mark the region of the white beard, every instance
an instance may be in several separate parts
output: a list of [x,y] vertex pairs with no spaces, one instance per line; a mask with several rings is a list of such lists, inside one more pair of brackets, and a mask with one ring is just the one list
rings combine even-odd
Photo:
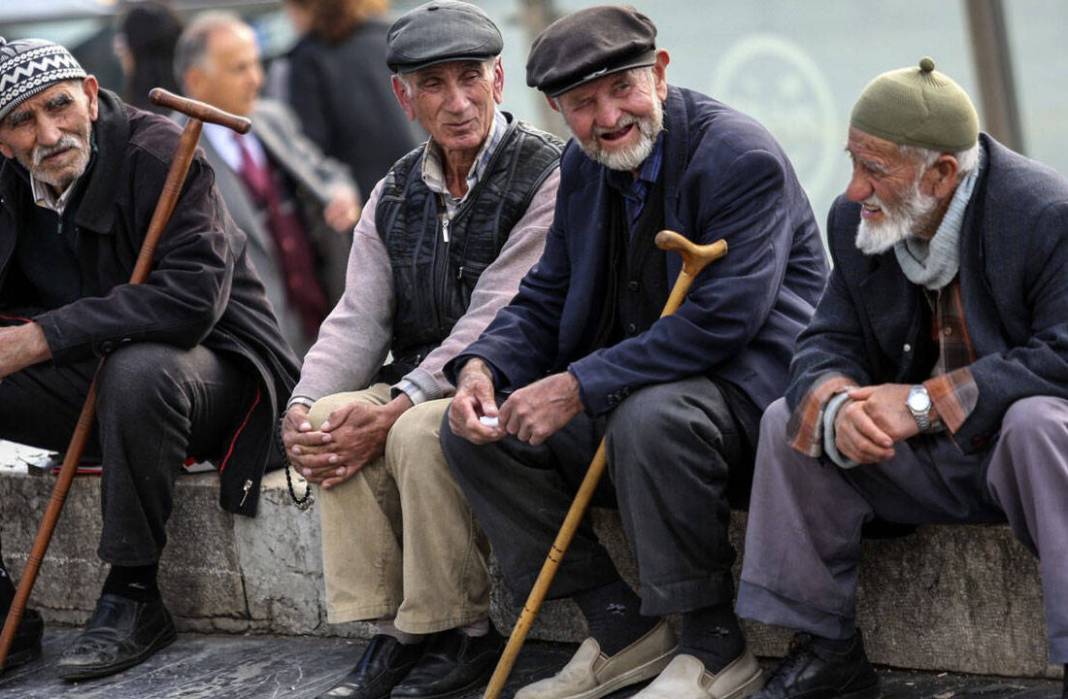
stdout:
[[[580,141],[580,146],[589,158],[612,170],[629,171],[637,170],[652,152],[658,135],[663,127],[663,109],[659,100],[654,98],[654,108],[651,116],[643,119],[628,114],[621,117],[619,121],[613,128],[600,130],[588,141]],[[638,142],[619,151],[607,152],[600,145],[597,137],[601,134],[616,131],[630,124],[637,124],[639,132]]]
[[907,197],[896,207],[890,208],[874,195],[865,200],[862,204],[880,207],[884,213],[884,220],[880,223],[874,224],[865,219],[861,218],[854,245],[864,254],[869,256],[881,254],[908,238],[924,231],[939,203],[937,198],[922,193],[919,188],[919,180],[917,176]]

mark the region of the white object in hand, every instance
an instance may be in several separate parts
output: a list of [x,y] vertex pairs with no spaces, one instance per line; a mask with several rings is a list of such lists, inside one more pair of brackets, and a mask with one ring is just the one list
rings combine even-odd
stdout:
[[480,423],[485,426],[494,428],[499,426],[499,421],[497,417],[493,416],[486,416],[484,415],[479,418]]

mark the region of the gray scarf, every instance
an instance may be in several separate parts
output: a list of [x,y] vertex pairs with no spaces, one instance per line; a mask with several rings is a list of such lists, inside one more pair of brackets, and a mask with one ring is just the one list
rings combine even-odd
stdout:
[[938,290],[949,284],[959,271],[959,243],[965,212],[982,166],[981,157],[979,165],[960,182],[948,208],[934,236],[928,240],[912,236],[894,245],[895,256],[904,274],[912,283],[930,290]]

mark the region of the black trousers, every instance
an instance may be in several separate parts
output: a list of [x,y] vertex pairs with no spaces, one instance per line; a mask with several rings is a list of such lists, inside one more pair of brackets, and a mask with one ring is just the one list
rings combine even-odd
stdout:
[[[117,350],[108,357],[97,383],[96,424],[87,445],[86,456],[102,462],[101,490],[103,529],[98,555],[106,562],[129,566],[157,562],[166,542],[165,524],[171,513],[175,480],[187,455],[205,459],[219,454],[248,406],[254,389],[252,378],[233,360],[201,346],[186,350],[155,343],[132,343]],[[0,438],[61,452],[66,449],[98,360],[59,367],[44,362],[12,375],[0,382]]]
[[[451,433],[446,419],[440,436],[447,461],[492,545],[508,585],[522,599],[531,588],[602,436],[606,439],[608,478],[602,480],[593,505],[618,507],[626,535],[638,564],[643,615],[655,616],[693,610],[733,600],[732,564],[736,555],[727,538],[732,493],[746,494],[752,478],[753,449],[745,435],[758,426],[759,412],[737,389],[726,390],[707,378],[700,377],[638,389],[604,420],[593,420],[581,413],[544,444],[535,448],[512,437],[487,445],[477,446]],[[556,576],[548,597],[560,598],[613,581],[619,575],[587,519],[581,524]]]

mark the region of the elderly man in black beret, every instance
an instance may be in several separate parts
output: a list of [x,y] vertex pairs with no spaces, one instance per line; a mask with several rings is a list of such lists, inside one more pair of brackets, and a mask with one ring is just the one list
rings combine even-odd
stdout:
[[770,675],[764,698],[877,697],[880,683],[865,654],[854,607],[862,525],[874,518],[905,524],[1008,521],[1017,537],[1039,558],[1051,662],[1068,663],[1068,402],[1068,181],[1057,172],[1013,152],[979,130],[977,114],[968,95],[928,57],[915,65],[881,74],[864,89],[851,114],[847,148],[853,163],[853,176],[829,214],[828,239],[835,267],[812,323],[799,340],[786,397],[770,406],[763,419],[738,607],[744,617],[799,630],[789,657]]
[[[180,466],[188,456],[218,460],[221,504],[225,510],[250,517],[256,513],[260,481],[266,467],[281,465],[270,435],[297,373],[297,363],[283,340],[262,285],[248,258],[247,240],[228,215],[203,155],[193,158],[185,185],[155,255],[153,268],[144,285],[128,283],[181,134],[171,120],[126,105],[87,74],[64,47],[41,39],[0,40],[0,308],[0,437],[57,451],[66,448],[91,380],[96,376],[96,425],[88,440],[87,454],[101,461],[102,535],[97,555],[111,565],[88,625],[58,660],[57,671],[67,681],[109,675],[140,663],[175,639],[175,628],[156,583]],[[31,628],[16,640],[14,661],[39,653],[40,617],[26,617]],[[0,561],[0,614],[7,614],[13,589]]]
[[[605,435],[610,478],[599,494],[601,503],[617,503],[640,570],[640,598],[622,580],[588,524],[579,529],[557,577],[550,596],[575,598],[592,633],[561,673],[520,690],[521,699],[589,699],[660,674],[639,696],[704,699],[743,695],[760,687],[761,675],[733,613],[732,550],[727,537],[730,497],[747,492],[760,412],[783,392],[795,338],[808,321],[825,282],[826,260],[809,203],[783,150],[760,124],[707,96],[667,85],[668,52],[655,46],[656,29],[650,19],[628,7],[594,7],[551,24],[534,42],[527,65],[528,83],[544,91],[551,106],[561,112],[574,137],[562,156],[560,191],[544,255],[482,337],[447,367],[459,386],[442,436],[447,458],[489,537],[510,587],[524,595],[535,578],[600,437]],[[660,229],[674,229],[699,244],[725,238],[731,252],[699,277],[677,315],[657,319],[681,262],[652,245]],[[677,612],[683,617],[679,642],[662,618]]]
[[[541,253],[552,216],[563,143],[499,110],[504,78],[499,57],[503,41],[495,24],[477,6],[450,0],[434,0],[405,14],[389,29],[387,58],[395,94],[405,112],[430,134],[429,141],[400,159],[373,190],[355,229],[345,293],[320,330],[319,339],[308,353],[285,419],[284,436],[291,461],[311,482],[319,484],[328,619],[333,623],[376,620],[377,632],[354,670],[326,697],[444,697],[462,694],[486,680],[503,645],[488,619],[490,589],[484,541],[443,457],[437,434],[453,388],[442,374],[442,366],[477,337],[501,307],[513,297],[521,279]],[[388,352],[393,363],[381,366]]]

